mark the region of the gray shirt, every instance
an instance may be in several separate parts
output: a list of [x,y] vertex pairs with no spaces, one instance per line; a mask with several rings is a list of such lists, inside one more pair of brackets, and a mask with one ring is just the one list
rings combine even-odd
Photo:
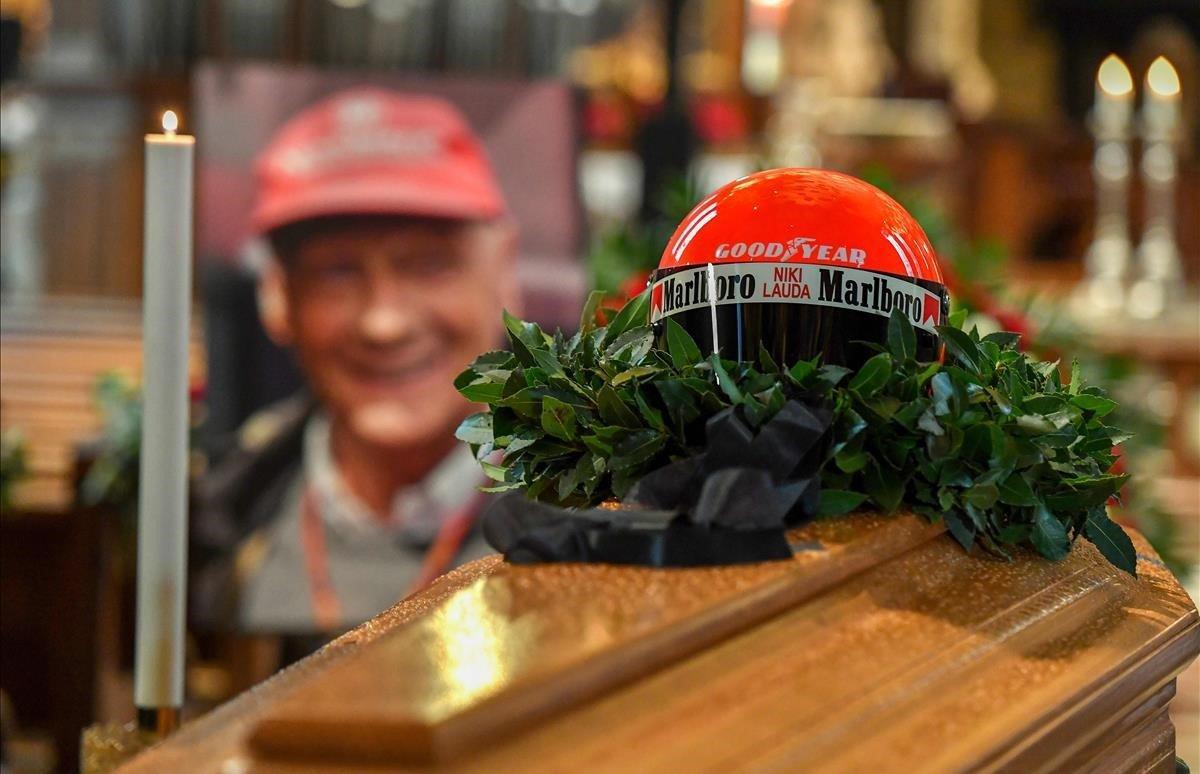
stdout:
[[[305,428],[304,465],[289,484],[281,506],[281,516],[250,537],[239,552],[238,564],[244,568],[239,611],[240,626],[247,631],[285,633],[315,632],[312,584],[302,539],[303,501],[307,490],[319,513],[330,583],[342,616],[341,628],[348,629],[380,613],[411,592],[424,563],[426,553],[444,521],[476,502],[482,475],[467,447],[456,448],[424,481],[397,494],[388,520],[380,520],[344,488],[329,451],[328,420],[317,414]],[[453,564],[460,564],[493,552],[475,530],[465,539]]]

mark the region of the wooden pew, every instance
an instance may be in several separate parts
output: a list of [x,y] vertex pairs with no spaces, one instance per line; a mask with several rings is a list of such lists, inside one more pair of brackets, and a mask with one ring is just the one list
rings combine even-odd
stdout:
[[[67,508],[73,500],[73,477],[77,445],[95,438],[102,427],[93,392],[100,375],[114,370],[135,381],[141,377],[141,330],[140,305],[135,302],[95,299],[44,298],[35,300],[7,299],[0,315],[0,428],[19,428],[26,441],[30,478],[21,484],[17,492],[18,504],[41,508]],[[203,359],[198,335],[193,337],[192,368],[195,380],[203,377]]]

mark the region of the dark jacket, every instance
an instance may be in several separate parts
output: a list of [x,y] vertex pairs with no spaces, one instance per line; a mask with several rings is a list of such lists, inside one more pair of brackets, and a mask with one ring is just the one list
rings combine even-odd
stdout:
[[196,488],[191,527],[189,560],[190,582],[189,616],[193,626],[202,631],[229,631],[237,629],[238,549],[248,537],[278,516],[282,501],[289,487],[302,470],[304,429],[317,404],[304,392],[254,414],[240,429],[224,454],[212,456],[213,461]]

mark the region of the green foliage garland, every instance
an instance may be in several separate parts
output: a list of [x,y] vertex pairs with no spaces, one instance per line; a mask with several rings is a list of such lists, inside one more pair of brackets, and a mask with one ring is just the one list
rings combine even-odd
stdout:
[[27,445],[24,437],[20,431],[14,428],[8,428],[0,436],[0,507],[7,508],[13,505],[15,488],[28,474]]
[[529,497],[565,506],[585,506],[624,496],[640,476],[671,461],[696,453],[703,447],[705,420],[727,406],[737,406],[751,427],[760,427],[790,398],[827,403],[835,416],[827,459],[822,468],[821,514],[838,515],[868,504],[889,513],[905,505],[933,522],[944,521],[951,535],[968,550],[974,546],[1005,557],[1013,546],[1028,546],[1049,559],[1064,558],[1074,540],[1085,535],[1116,566],[1133,574],[1137,560],[1130,539],[1107,515],[1106,502],[1119,491],[1128,476],[1109,474],[1112,447],[1127,436],[1101,420],[1117,406],[1099,387],[1085,386],[1076,367],[1064,385],[1056,363],[1037,362],[1016,349],[1016,334],[965,332],[954,319],[938,329],[947,347],[946,363],[918,363],[912,324],[896,313],[890,319],[886,344],[856,372],[813,360],[780,366],[763,349],[754,363],[704,357],[691,337],[673,320],[666,321],[661,344],[647,321],[648,292],[635,297],[602,326],[597,324],[601,294],[593,293],[577,334],[545,333],[536,325],[505,315],[511,351],[485,352],[454,383],[463,396],[489,407],[463,421],[456,436],[471,445],[497,491],[523,488]]

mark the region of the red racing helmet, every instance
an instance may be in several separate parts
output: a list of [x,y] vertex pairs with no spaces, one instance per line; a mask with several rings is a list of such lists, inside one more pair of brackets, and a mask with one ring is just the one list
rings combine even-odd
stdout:
[[867,343],[885,343],[889,315],[897,308],[911,321],[917,333],[918,358],[930,360],[940,357],[941,345],[934,326],[944,323],[949,303],[937,257],[919,223],[893,199],[867,182],[841,173],[816,169],[773,169],[753,174],[723,186],[698,204],[678,226],[651,278],[651,322],[657,324],[669,317],[680,323],[706,352],[718,351],[728,359],[755,359],[762,344],[778,362],[789,364],[821,354],[824,362],[857,367],[874,353]]

